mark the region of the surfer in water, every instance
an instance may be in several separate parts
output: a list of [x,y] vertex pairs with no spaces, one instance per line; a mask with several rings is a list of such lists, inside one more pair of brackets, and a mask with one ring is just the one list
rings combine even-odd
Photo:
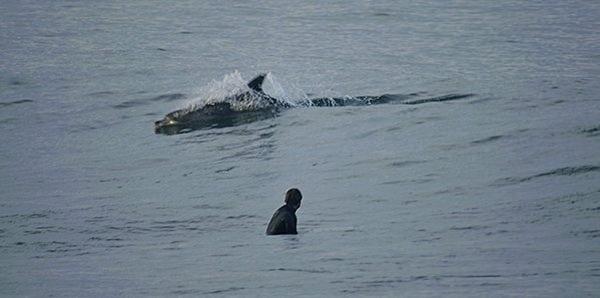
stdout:
[[296,234],[297,234],[297,219],[295,212],[299,209],[301,205],[302,195],[300,191],[296,188],[292,188],[286,192],[285,201],[285,205],[279,208],[273,215],[268,225],[266,232],[267,235]]

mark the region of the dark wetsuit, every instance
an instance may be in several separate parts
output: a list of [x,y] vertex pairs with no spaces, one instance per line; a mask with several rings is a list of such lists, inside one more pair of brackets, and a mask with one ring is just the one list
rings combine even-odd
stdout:
[[294,208],[291,207],[286,204],[278,209],[274,214],[269,223],[266,232],[267,235],[294,234],[297,234],[296,223],[297,225],[297,219]]

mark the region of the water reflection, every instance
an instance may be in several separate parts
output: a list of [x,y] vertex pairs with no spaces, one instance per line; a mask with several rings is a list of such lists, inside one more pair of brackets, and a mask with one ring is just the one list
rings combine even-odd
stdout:
[[[276,124],[270,121],[268,122],[262,122],[244,126],[200,131],[192,135],[187,136],[177,141],[176,146],[187,145],[197,145],[201,144],[207,148],[207,154],[214,152],[216,161],[220,164],[229,160],[252,159],[269,160],[277,148],[276,143]],[[219,173],[231,172],[237,165],[225,165],[216,169]]]

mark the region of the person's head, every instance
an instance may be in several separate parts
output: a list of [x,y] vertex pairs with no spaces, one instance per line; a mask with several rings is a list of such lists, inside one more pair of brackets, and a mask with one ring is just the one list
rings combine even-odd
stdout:
[[290,188],[286,193],[285,199],[285,203],[290,206],[297,210],[298,209],[299,209],[301,204],[302,196],[301,192],[298,189],[294,188]]

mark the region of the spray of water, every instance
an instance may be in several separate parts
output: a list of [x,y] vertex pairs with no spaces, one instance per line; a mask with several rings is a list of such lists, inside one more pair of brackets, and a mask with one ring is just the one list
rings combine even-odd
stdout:
[[303,90],[291,84],[285,83],[285,89],[279,79],[275,77],[272,73],[268,73],[270,74],[267,76],[263,85],[263,90],[268,94],[282,102],[290,106],[296,107],[301,106],[309,106],[310,102],[307,95]]
[[[236,70],[233,73],[225,75],[222,80],[214,80],[205,86],[201,87],[191,101],[187,102],[183,108],[184,111],[191,112],[200,109],[206,105],[222,102],[228,102],[235,111],[248,111],[266,108],[274,104],[264,96],[250,89],[247,85],[248,80],[243,78],[240,72]],[[288,106],[309,106],[310,102],[307,96],[301,89],[294,87],[284,87],[275,77],[272,73],[268,73],[263,84],[263,90],[265,94]]]
[[245,92],[251,91],[246,84],[238,70],[225,76],[221,81],[214,80],[199,89],[191,100],[184,105],[184,110],[193,111],[201,108],[208,104],[226,101],[226,99]]

